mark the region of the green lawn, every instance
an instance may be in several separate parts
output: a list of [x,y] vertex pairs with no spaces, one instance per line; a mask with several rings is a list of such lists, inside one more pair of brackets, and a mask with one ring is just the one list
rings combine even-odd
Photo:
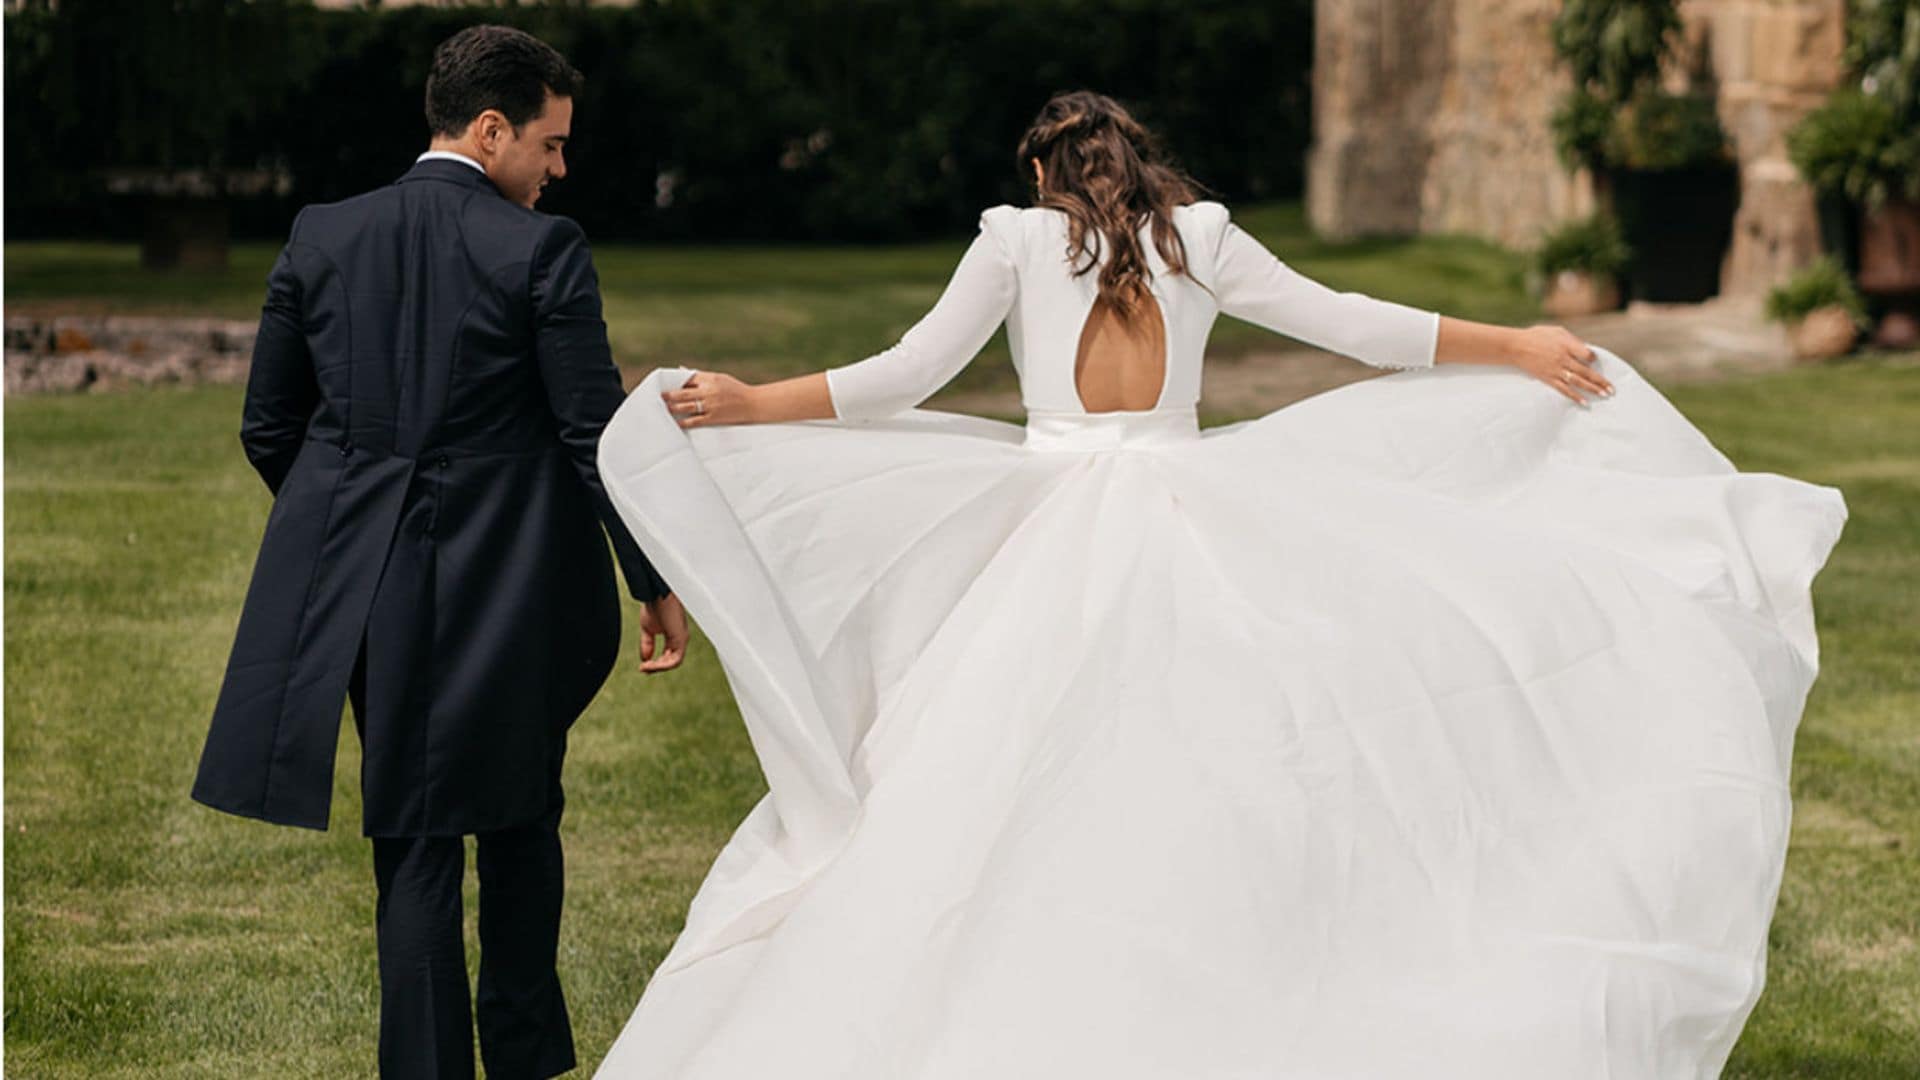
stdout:
[[[376,995],[370,850],[358,833],[357,745],[348,727],[341,742],[334,831],[321,835],[233,819],[190,803],[187,793],[269,500],[238,449],[238,387],[158,388],[82,396],[9,397],[5,404],[5,1047],[9,1075],[40,1077],[353,1076],[371,1071]],[[1797,744],[1794,839],[1772,940],[1769,986],[1736,1054],[1729,1077],[1875,1078],[1920,1075],[1920,544],[1920,356],[1848,360],[1819,369],[1667,389],[1673,400],[1743,467],[1841,486],[1853,515],[1816,592],[1824,665]],[[763,787],[713,654],[698,640],[684,671],[651,680],[633,671],[631,609],[627,659],[576,729],[567,766],[569,889],[562,958],[585,1073],[611,1042],[673,935],[699,876]],[[938,291],[956,245],[887,250],[604,251],[600,258],[625,359],[802,368],[879,347]],[[1255,216],[1263,234],[1293,238],[1295,264],[1342,286],[1507,322],[1527,319],[1508,255],[1463,241],[1328,247],[1307,240],[1287,209]],[[8,247],[7,300],[97,296],[121,309],[252,311],[268,249],[246,249],[234,273],[193,286],[139,275],[124,249]]]

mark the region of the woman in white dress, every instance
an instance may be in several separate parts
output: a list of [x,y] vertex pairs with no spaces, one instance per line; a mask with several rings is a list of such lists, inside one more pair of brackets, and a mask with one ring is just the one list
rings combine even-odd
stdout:
[[[992,207],[938,304],[890,350],[827,372],[755,387],[711,372],[655,371],[604,432],[599,466],[619,511],[716,646],[770,788],[721,853],[599,1076],[626,1078],[985,1078],[1708,1077],[1717,1075],[1759,993],[1787,838],[1791,741],[1819,661],[1809,591],[1847,517],[1839,490],[1737,469],[1622,359],[1553,327],[1496,328],[1323,287],[1293,272],[1155,157],[1145,133],[1111,100],[1083,92],[1050,101],[1018,152],[1037,184],[1034,208]],[[1318,395],[1250,422],[1200,431],[1195,418],[1205,338],[1221,312],[1396,372]],[[1024,426],[917,409],[1006,322],[1027,416]]]

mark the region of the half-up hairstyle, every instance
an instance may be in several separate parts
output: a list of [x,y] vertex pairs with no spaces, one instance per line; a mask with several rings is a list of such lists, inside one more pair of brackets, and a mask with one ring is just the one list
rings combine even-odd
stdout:
[[1108,256],[1099,271],[1099,295],[1129,324],[1149,299],[1147,258],[1138,237],[1140,228],[1150,223],[1153,243],[1172,274],[1187,274],[1186,247],[1172,221],[1173,208],[1194,202],[1203,188],[1168,161],[1157,139],[1113,98],[1086,90],[1057,94],[1047,102],[1020,141],[1016,156],[1020,173],[1031,178],[1031,159],[1040,160],[1045,180],[1038,185],[1035,205],[1064,211],[1070,223],[1068,256],[1076,276],[1090,272],[1099,261],[1088,234],[1096,231]]

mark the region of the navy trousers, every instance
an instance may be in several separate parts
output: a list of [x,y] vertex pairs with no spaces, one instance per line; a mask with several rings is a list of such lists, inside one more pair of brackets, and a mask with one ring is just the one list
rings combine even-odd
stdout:
[[[376,931],[380,982],[379,1069],[385,1080],[470,1080],[475,1076],[474,1034],[477,1015],[481,1062],[492,1080],[541,1080],[572,1070],[576,1063],[570,1020],[556,968],[565,868],[558,830],[565,801],[555,775],[552,804],[544,817],[522,826],[475,834],[479,892],[480,969],[476,996],[469,995],[463,929],[464,837],[372,837],[377,890]],[[351,689],[363,692],[365,643]],[[363,723],[356,691],[356,727]]]

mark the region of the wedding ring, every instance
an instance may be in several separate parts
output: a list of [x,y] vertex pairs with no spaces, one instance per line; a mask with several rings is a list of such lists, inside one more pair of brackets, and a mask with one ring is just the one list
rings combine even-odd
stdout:
[[696,411],[696,415],[704,415],[704,401],[700,399],[695,399]]

